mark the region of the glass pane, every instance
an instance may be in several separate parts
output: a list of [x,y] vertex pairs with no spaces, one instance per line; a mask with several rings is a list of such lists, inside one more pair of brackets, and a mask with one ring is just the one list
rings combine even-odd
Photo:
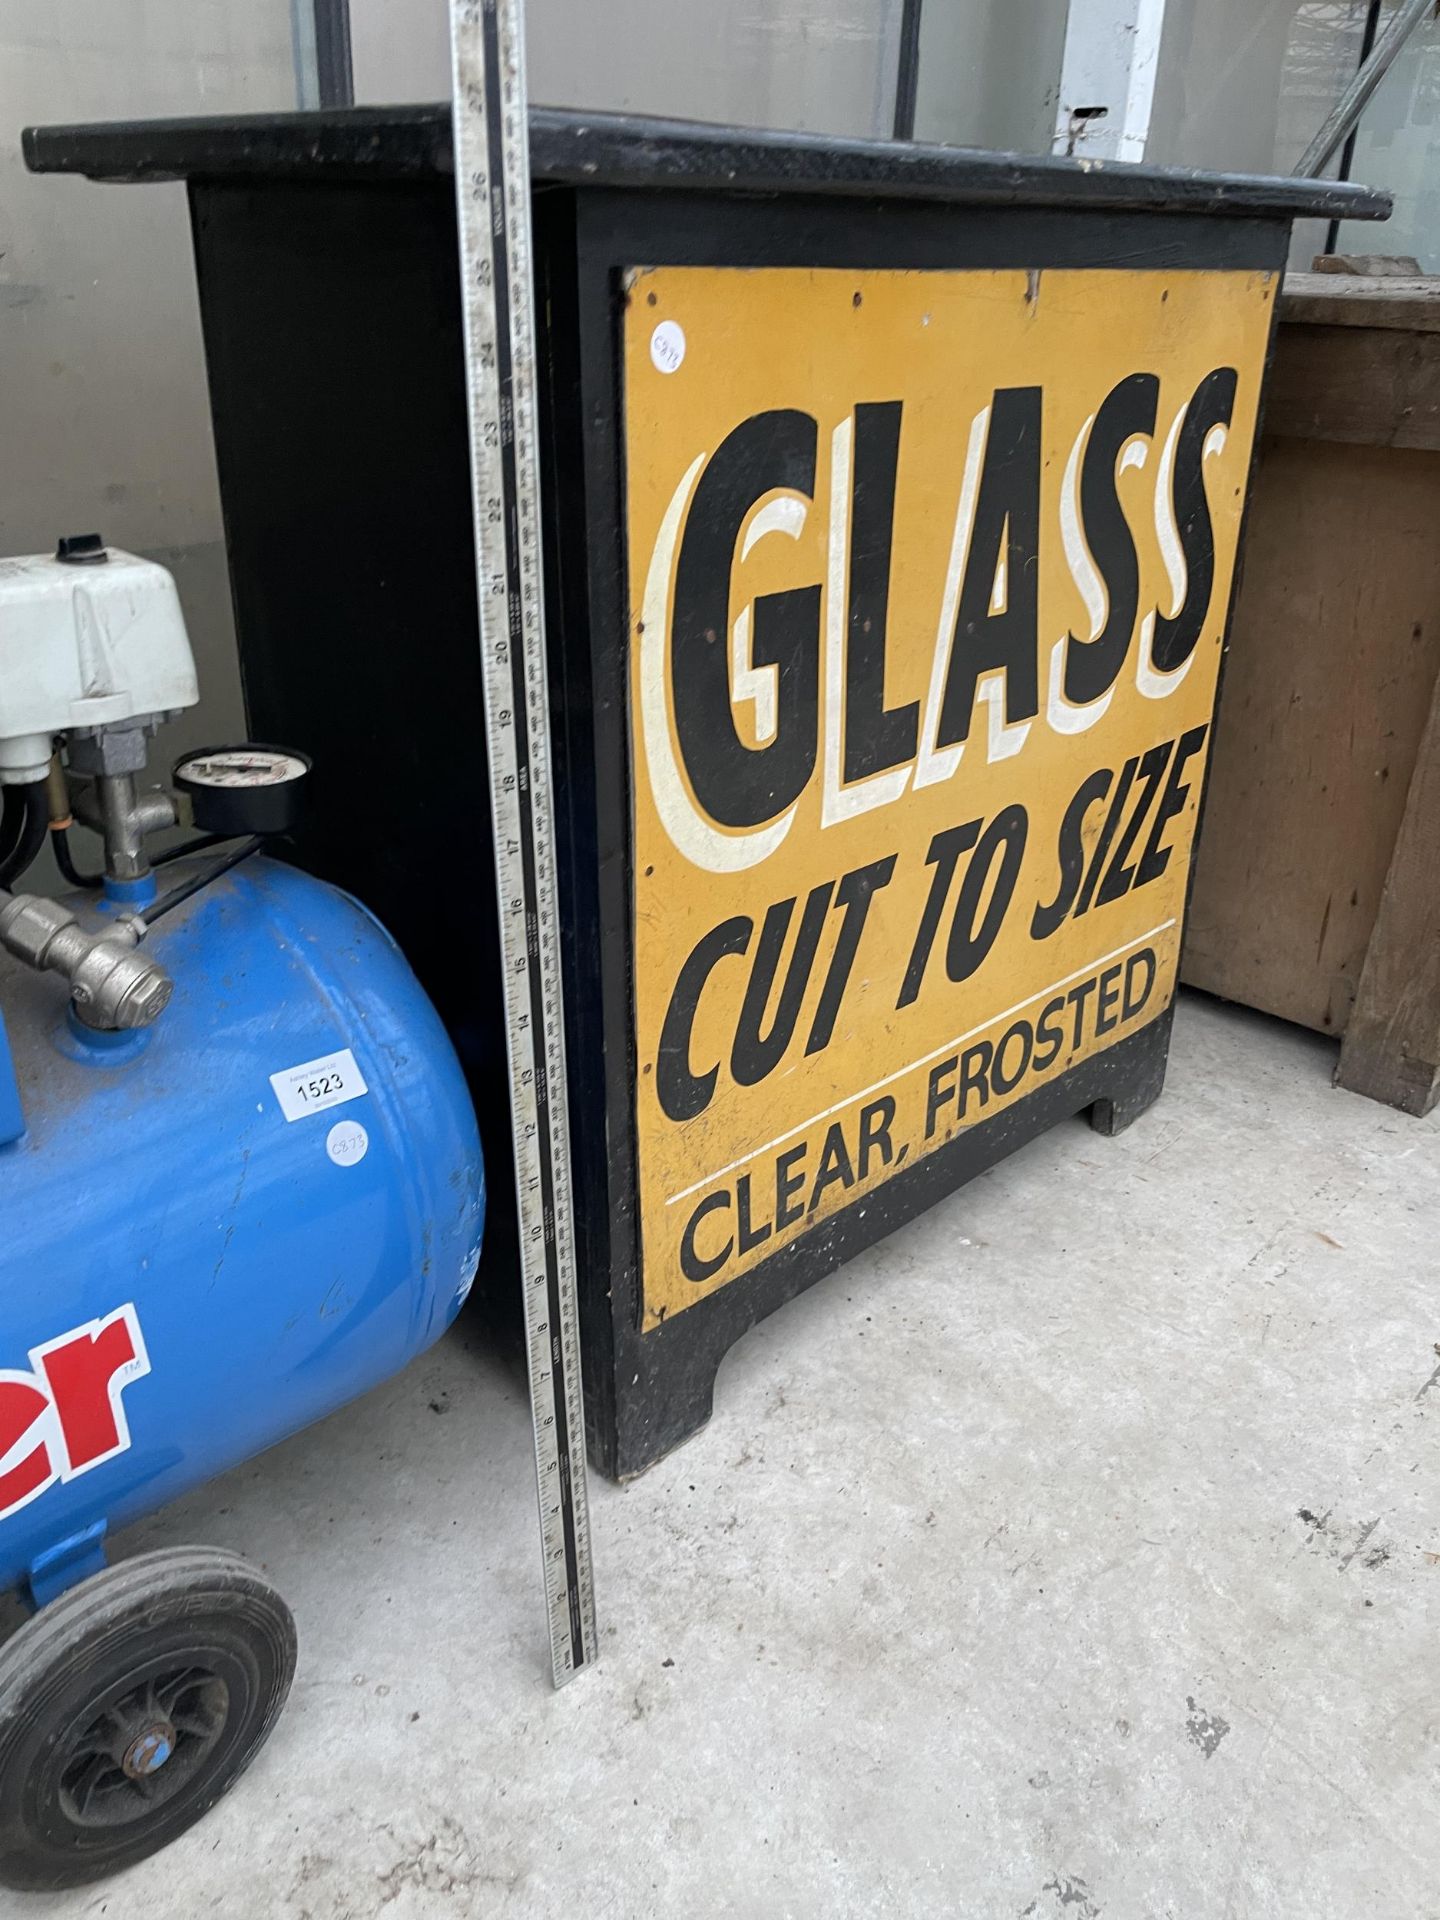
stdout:
[[927,0],[922,10],[916,138],[948,144],[1035,153],[1050,152],[1066,26],[1066,7],[1055,0]]
[[[1369,0],[1168,0],[1147,159],[1157,164],[1264,173],[1289,173],[1357,68]],[[1296,224],[1290,264],[1305,267],[1326,242],[1325,222],[1303,221]]]
[[1440,22],[1428,19],[1414,31],[1367,107],[1358,128],[1351,177],[1392,191],[1397,203],[1390,221],[1380,226],[1348,222],[1341,225],[1338,250],[1415,256],[1426,273],[1440,270],[1440,104]]
[[[624,8],[588,0],[528,0],[526,12],[528,79],[532,100],[546,104],[683,117],[722,123],[871,136],[891,132],[901,0],[632,0]],[[432,100],[449,95],[446,0],[350,0],[356,98],[361,101]]]

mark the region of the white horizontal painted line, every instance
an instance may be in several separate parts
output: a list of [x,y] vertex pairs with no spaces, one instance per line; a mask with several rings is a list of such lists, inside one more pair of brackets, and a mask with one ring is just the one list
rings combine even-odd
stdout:
[[1048,996],[1108,964],[1176,925],[1174,916],[1130,941],[1033,994],[855,1094],[845,1098],[666,1199],[666,1206],[674,1205],[757,1158],[783,1142],[863,1100],[911,1072],[961,1047],[964,1043]]

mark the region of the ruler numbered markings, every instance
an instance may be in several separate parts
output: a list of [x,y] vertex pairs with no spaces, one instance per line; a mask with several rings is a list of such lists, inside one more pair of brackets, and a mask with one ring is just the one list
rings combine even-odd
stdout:
[[553,1680],[558,1686],[595,1657],[596,1639],[586,1486],[577,1297],[570,1185],[554,819],[544,642],[527,122],[521,0],[450,0],[455,161],[481,635],[527,1348]]

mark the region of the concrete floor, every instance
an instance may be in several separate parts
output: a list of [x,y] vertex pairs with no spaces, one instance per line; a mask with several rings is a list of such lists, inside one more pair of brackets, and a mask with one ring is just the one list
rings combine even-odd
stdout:
[[158,1860],[87,1894],[10,1899],[6,1914],[384,1920],[421,1916],[996,1916],[1003,1920],[1402,1919],[1440,1915],[1437,1435],[1440,1430],[1440,1129],[1330,1089],[1333,1047],[1297,1031],[1192,998],[1182,1008],[1164,1102],[1116,1142],[1066,1124],[770,1320],[726,1364],[709,1430],[629,1490],[592,1485],[604,1646],[601,1665],[556,1697],[545,1674],[527,1429],[520,1387],[458,1336],[370,1399],[133,1532],[130,1547],[199,1538],[236,1547],[266,1565],[294,1603],[303,1644],[297,1686],[271,1745],[227,1802]]

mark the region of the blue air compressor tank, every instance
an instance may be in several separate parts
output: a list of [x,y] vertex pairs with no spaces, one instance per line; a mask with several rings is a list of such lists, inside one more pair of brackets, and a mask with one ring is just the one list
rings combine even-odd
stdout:
[[153,927],[145,946],[176,983],[163,1019],[136,1032],[94,1033],[76,1021],[56,980],[0,957],[0,1091],[0,1267],[0,1584],[25,1583],[44,1602],[100,1564],[104,1533],[331,1411],[401,1367],[450,1324],[476,1272],[485,1205],[480,1150],[470,1098],[448,1039],[393,940],[355,900],[286,866],[258,858],[217,880]]

